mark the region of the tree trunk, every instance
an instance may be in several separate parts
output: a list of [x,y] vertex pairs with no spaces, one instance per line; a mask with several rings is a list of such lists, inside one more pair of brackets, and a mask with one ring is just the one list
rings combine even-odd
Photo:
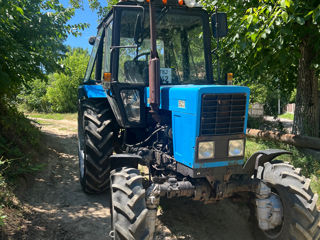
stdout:
[[315,137],[319,137],[319,121],[318,86],[318,80],[315,71],[312,66],[313,61],[315,58],[316,54],[313,46],[314,42],[311,37],[307,36],[302,41],[300,48],[300,52],[301,56],[299,61],[298,76],[297,90],[296,99],[296,106],[294,116],[293,130],[293,134],[298,135],[306,135]]
[[269,131],[254,129],[247,128],[247,137],[253,137],[259,139],[269,140],[286,143],[297,147],[319,150],[320,150],[320,138],[311,137],[307,136],[302,136],[290,134],[286,134],[274,131]]

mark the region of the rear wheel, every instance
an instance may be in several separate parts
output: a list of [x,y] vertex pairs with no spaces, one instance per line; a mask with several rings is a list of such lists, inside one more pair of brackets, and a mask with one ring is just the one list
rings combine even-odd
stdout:
[[320,216],[317,210],[316,203],[318,198],[317,194],[313,194],[310,188],[310,179],[306,178],[300,174],[300,169],[295,169],[293,166],[286,163],[278,163],[274,164],[267,162],[263,167],[259,167],[258,172],[258,177],[272,189],[272,193],[280,197],[283,211],[282,223],[275,228],[267,231],[257,231],[257,239],[292,240],[290,239],[303,240],[312,240],[320,238],[320,230],[318,225],[320,220]]
[[78,149],[80,173],[80,180],[83,190],[88,193],[97,193],[105,191],[109,187],[110,165],[109,157],[113,152],[116,139],[118,133],[112,111],[106,99],[88,99],[87,100],[81,101],[79,105],[78,122]]
[[132,168],[128,168],[124,167],[124,168],[113,170],[111,173],[111,209],[113,236],[115,240],[147,240],[149,234],[147,220],[148,211],[146,207],[145,196],[145,191],[142,185],[142,178],[138,169]]

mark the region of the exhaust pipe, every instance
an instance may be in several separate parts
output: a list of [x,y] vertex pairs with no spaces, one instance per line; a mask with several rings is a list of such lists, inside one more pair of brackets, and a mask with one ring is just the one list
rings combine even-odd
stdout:
[[159,117],[157,113],[158,113],[160,102],[160,62],[159,57],[157,52],[156,37],[156,33],[155,14],[154,9],[152,5],[152,0],[150,0],[149,3],[150,28],[150,32],[151,48],[149,64],[149,95],[151,111],[150,111],[156,121],[158,121]]

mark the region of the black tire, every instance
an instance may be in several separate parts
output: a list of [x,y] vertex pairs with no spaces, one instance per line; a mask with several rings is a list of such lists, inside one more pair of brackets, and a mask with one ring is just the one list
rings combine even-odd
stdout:
[[148,232],[147,217],[148,211],[146,207],[145,198],[145,191],[142,185],[142,178],[138,169],[132,168],[128,168],[124,167],[124,168],[113,170],[111,173],[111,211],[113,235],[115,240],[144,240],[148,239],[149,231]]
[[112,111],[106,99],[88,99],[82,101],[79,103],[78,122],[78,149],[80,173],[80,180],[83,190],[87,193],[98,193],[103,192],[109,188],[110,170],[110,165],[109,156],[113,153],[114,147],[118,132]]
[[260,230],[255,233],[257,234],[256,239],[291,240],[316,240],[320,238],[320,230],[319,226],[320,216],[316,206],[318,195],[313,193],[310,188],[310,179],[306,178],[300,174],[300,169],[295,169],[292,165],[285,163],[268,163],[264,163],[264,167],[259,167],[257,176],[271,188],[273,192],[277,194],[280,197],[283,208],[283,220],[282,225],[272,230],[266,231],[262,231]]

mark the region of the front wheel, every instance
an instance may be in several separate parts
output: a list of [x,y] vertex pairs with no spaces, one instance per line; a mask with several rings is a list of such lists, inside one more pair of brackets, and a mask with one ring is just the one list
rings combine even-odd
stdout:
[[112,171],[110,178],[111,188],[110,186],[111,194],[111,206],[112,230],[112,237],[117,240],[145,240],[149,239],[149,233],[147,220],[148,212],[145,199],[145,191],[142,185],[142,178],[138,169],[124,167]]
[[295,169],[292,165],[285,163],[277,163],[273,164],[268,162],[264,164],[264,167],[259,167],[257,176],[272,189],[272,194],[279,198],[282,206],[282,219],[281,224],[274,228],[269,230],[256,232],[258,235],[257,239],[289,240],[293,239],[300,240],[315,240],[320,239],[320,230],[319,226],[320,216],[316,206],[318,195],[313,193],[310,188],[310,179],[306,178],[300,174],[300,169]]

